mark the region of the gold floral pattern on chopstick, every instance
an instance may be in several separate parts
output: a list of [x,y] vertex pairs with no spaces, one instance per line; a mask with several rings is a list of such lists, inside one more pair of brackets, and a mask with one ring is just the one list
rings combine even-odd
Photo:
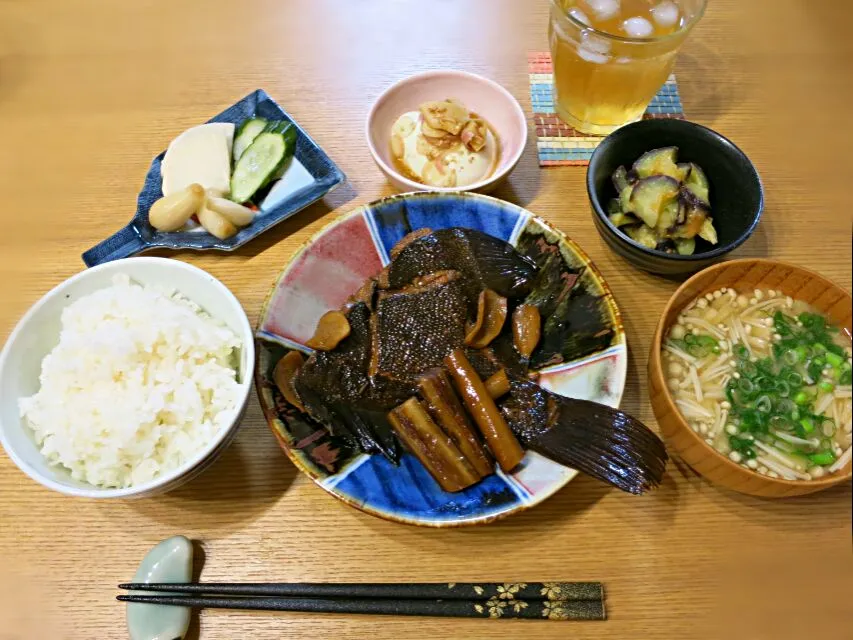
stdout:
[[497,586],[498,598],[512,600],[520,590],[526,588],[527,584],[525,583],[507,583]]

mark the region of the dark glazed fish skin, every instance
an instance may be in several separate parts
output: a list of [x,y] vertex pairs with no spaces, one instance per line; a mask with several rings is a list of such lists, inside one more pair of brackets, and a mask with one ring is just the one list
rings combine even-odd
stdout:
[[511,299],[522,297],[527,294],[538,269],[533,261],[517,252],[510,244],[481,232],[464,228],[450,228],[438,230],[409,244],[397,256],[391,264],[388,276],[389,287],[393,289],[403,288],[417,278],[440,271],[449,270],[458,271],[463,275],[469,296],[476,296],[484,289],[491,289],[502,296]]
[[509,398],[502,403],[501,410],[511,429],[525,446],[550,459],[634,494],[640,494],[660,484],[668,457],[663,442],[643,424],[624,412],[593,402],[568,398],[554,394],[529,381],[513,379]]
[[607,348],[612,344],[614,334],[607,304],[591,286],[585,270],[568,264],[562,255],[558,245],[550,242],[542,235],[523,235],[519,241],[518,250],[532,258],[540,269],[524,303],[536,306],[539,310],[543,323],[540,343],[532,355],[530,365],[534,368],[540,368],[574,360]]
[[335,350],[326,352],[316,351],[304,364],[294,379],[294,386],[308,413],[317,420],[329,426],[334,434],[346,438],[368,453],[381,453],[394,462],[399,461],[399,447],[387,421],[377,420],[372,411],[396,404],[415,393],[417,387],[388,384],[380,387],[372,385],[368,376],[371,348],[370,309],[362,301],[350,307],[347,315],[352,332]]
[[579,285],[574,287],[568,295],[557,307],[554,313],[544,322],[540,344],[533,354],[531,364],[536,369],[578,359],[588,354],[603,350],[611,345],[614,333],[600,298]]
[[470,301],[466,294],[463,280],[458,272],[449,271],[438,274],[428,283],[422,286],[414,286],[398,291],[383,291],[378,294],[374,324],[373,356],[371,366],[371,375],[404,382],[413,382],[418,375],[431,368],[440,366],[445,355],[463,343],[467,316]]
[[[352,402],[360,398],[368,383],[368,368],[370,360],[370,349],[371,333],[370,320],[371,312],[366,304],[360,302],[353,305],[347,313],[347,318],[350,324],[350,336],[344,340],[333,351],[315,351],[300,369],[294,380],[294,387],[304,403],[309,390],[322,390],[324,401],[329,403],[340,402]],[[306,404],[306,408],[315,416],[318,412],[318,408]]]
[[440,365],[444,356],[463,342],[469,301],[459,272],[444,272],[427,278],[428,282],[398,291],[379,291],[374,314],[364,301],[355,302],[347,312],[351,333],[336,349],[327,352],[317,351],[308,359],[294,379],[294,387],[310,415],[330,425],[335,434],[348,438],[367,453],[382,453],[394,463],[398,460],[397,443],[385,413],[417,393],[417,376],[427,370]]

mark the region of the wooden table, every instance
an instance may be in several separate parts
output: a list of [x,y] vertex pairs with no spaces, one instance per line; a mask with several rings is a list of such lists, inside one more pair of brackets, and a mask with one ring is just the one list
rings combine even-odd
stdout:
[[[536,509],[484,528],[425,531],[372,518],[337,502],[298,473],[278,448],[253,398],[239,437],[216,465],[188,486],[163,497],[132,502],[90,502],[59,496],[33,483],[0,454],[0,638],[126,638],[124,608],[114,601],[115,584],[130,577],[143,554],[158,540],[180,532],[203,542],[206,580],[368,581],[599,580],[607,584],[609,621],[573,624],[206,612],[194,626],[193,637],[214,638],[557,638],[752,638],[849,637],[853,575],[850,549],[851,487],[780,502],[754,499],[714,488],[679,463],[670,465],[663,488],[644,498],[630,497],[583,476]],[[176,133],[207,118],[257,87],[263,87],[306,127],[349,176],[349,185],[231,255],[184,253],[171,256],[200,266],[227,283],[254,321],[270,285],[295,248],[337,214],[392,192],[369,157],[362,128],[371,101],[389,84],[418,70],[451,67],[482,73],[506,85],[529,112],[525,54],[547,48],[545,0],[435,0],[431,2],[303,0],[189,1],[32,0],[0,3],[0,184],[3,230],[0,240],[0,335],[6,337],[25,310],[50,288],[83,268],[80,253],[127,222],[149,161]],[[712,0],[707,15],[687,43],[676,67],[687,116],[732,137],[756,162],[767,190],[767,210],[757,233],[736,255],[774,257],[806,265],[851,288],[849,135],[832,124],[847,124],[853,91],[850,84],[852,5],[836,2]],[[584,168],[538,168],[533,135],[522,161],[498,196],[523,205],[566,231],[588,251],[608,281],[623,311],[632,350],[624,408],[654,425],[647,398],[646,357],[654,325],[675,284],[634,270],[606,248],[593,227],[584,191]]]

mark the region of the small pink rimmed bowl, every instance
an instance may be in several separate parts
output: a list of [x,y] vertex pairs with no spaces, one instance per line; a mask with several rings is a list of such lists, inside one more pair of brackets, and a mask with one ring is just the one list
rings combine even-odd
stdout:
[[[373,105],[367,118],[366,135],[368,146],[375,162],[391,183],[402,191],[464,191],[489,192],[499,185],[515,167],[526,145],[528,129],[525,114],[516,99],[502,86],[486,78],[464,71],[442,70],[421,73],[397,82],[382,93]],[[394,168],[391,155],[390,142],[392,126],[402,113],[415,110],[424,102],[457,97],[470,110],[483,117],[497,135],[500,155],[496,169],[484,180],[462,187],[443,188],[431,187],[409,179]]]

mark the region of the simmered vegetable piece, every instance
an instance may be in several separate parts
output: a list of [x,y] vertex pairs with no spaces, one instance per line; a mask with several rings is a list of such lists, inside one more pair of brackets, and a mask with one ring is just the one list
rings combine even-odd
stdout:
[[664,148],[656,149],[643,154],[634,164],[632,169],[637,175],[641,179],[647,178],[651,176],[664,175],[679,181],[683,180],[683,171],[677,166],[675,161],[678,153],[678,147],[666,147]]
[[679,196],[679,212],[678,217],[683,221],[673,230],[672,237],[677,238],[692,238],[699,234],[702,229],[705,222],[710,216],[710,208],[697,198],[689,190],[681,189]]
[[700,200],[706,204],[710,205],[709,194],[709,184],[707,178],[701,168],[697,165],[693,163],[689,163],[689,170],[684,181],[684,187],[689,190]]
[[656,228],[658,220],[663,209],[675,201],[679,193],[679,183],[675,179],[661,175],[655,175],[645,178],[641,178],[633,188],[630,198],[632,212],[636,214],[643,222],[651,228]]
[[680,255],[692,255],[695,250],[695,238],[683,239],[679,238],[674,241],[677,253]]
[[631,186],[631,183],[628,178],[628,173],[624,166],[619,166],[614,172],[612,178],[614,186],[617,192],[620,193],[625,189]]
[[707,216],[698,234],[700,238],[704,239],[712,244],[717,244],[718,240],[716,229],[714,228],[712,219]]
[[608,202],[607,212],[609,220],[633,240],[644,246],[671,253],[690,255],[696,250],[696,236],[711,244],[716,244],[718,239],[711,215],[709,192],[710,186],[704,171],[695,163],[677,163],[678,147],[664,147],[647,152],[635,161],[630,170],[621,165],[613,172],[612,179],[617,196]]
[[635,217],[629,214],[625,214],[620,211],[608,215],[609,221],[617,227],[621,227],[627,225],[638,224],[639,222]]
[[674,198],[666,203],[661,210],[656,227],[659,236],[665,237],[678,223],[680,206],[678,200]]
[[631,239],[644,246],[654,249],[658,243],[658,239],[654,231],[645,225],[641,225],[625,226],[625,230]]

